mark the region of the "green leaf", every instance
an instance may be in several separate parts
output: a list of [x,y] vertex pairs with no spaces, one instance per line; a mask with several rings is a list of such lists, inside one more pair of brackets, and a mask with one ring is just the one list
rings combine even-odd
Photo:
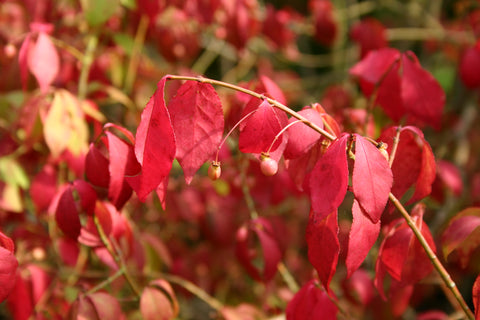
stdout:
[[94,26],[98,26],[106,22],[115,12],[120,4],[120,0],[81,0],[81,5],[87,21],[89,25]]

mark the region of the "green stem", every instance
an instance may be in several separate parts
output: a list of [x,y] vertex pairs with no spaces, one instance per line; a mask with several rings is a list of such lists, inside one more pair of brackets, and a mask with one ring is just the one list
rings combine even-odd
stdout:
[[124,261],[120,256],[115,250],[111,242],[105,233],[96,215],[93,216],[94,222],[102,242],[105,246],[107,250],[115,261],[119,267],[119,271],[123,274],[127,282],[131,288],[134,293],[139,297],[142,295],[138,287],[128,271]]
[[220,311],[224,306],[220,301],[211,296],[202,289],[191,282],[180,277],[174,275],[168,274],[159,274],[159,278],[160,277],[168,281],[176,284],[182,287],[196,296],[208,304],[209,306],[218,311]]
[[257,219],[259,215],[255,207],[255,204],[250,192],[250,189],[248,185],[247,178],[247,172],[249,163],[248,159],[244,158],[242,162],[241,167],[241,180],[242,190],[244,197],[246,203],[250,213],[250,217],[253,221],[253,219]]
[[283,262],[280,262],[277,267],[280,274],[290,290],[293,292],[297,292],[299,290],[299,286],[290,272]]
[[423,235],[416,225],[415,222],[397,198],[390,192],[389,197],[390,200],[399,211],[416,237],[419,241],[430,260],[432,264],[439,274],[446,286],[450,291],[453,295],[468,319],[474,320],[475,318],[457,287],[455,283],[451,278],[449,274],[445,268],[441,263]]
[[78,97],[81,101],[85,99],[87,95],[88,78],[91,66],[94,60],[95,51],[98,44],[98,37],[96,34],[92,34],[89,38],[87,44],[86,51],[83,57],[82,62],[82,67],[80,72],[78,88]]
[[89,295],[94,293],[104,288],[109,285],[115,280],[124,274],[122,269],[119,269],[112,275],[97,285],[86,292],[85,295]]
[[126,75],[124,89],[126,93],[130,93],[133,87],[134,81],[135,83],[136,74],[140,60],[141,55],[140,55],[144,42],[149,23],[148,16],[142,14],[139,24],[135,37],[130,59],[129,62]]

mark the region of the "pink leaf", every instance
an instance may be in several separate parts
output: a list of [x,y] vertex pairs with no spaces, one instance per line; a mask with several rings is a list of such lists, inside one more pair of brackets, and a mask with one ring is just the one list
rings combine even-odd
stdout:
[[169,102],[168,109],[171,116],[172,125],[175,133],[177,149],[176,150],[176,157],[183,168],[186,182],[190,183],[196,171],[209,159],[213,157],[221,141],[224,127],[224,120],[222,106],[219,98],[215,90],[210,84],[193,81],[188,81],[181,86],[174,98]]
[[360,206],[357,200],[355,198],[352,209],[353,221],[349,237],[348,248],[346,262],[348,277],[350,277],[358,268],[360,266],[377,239],[380,231],[380,221],[373,223],[369,217],[365,213]]
[[157,89],[154,94],[150,99],[146,107],[142,113],[141,121],[138,127],[136,135],[135,154],[138,161],[142,167],[142,173],[133,177],[127,177],[127,180],[135,191],[141,201],[145,201],[150,192],[156,189],[169,173],[176,153],[176,145],[175,138],[168,111],[165,105],[164,96],[164,89],[168,76],[164,76],[157,85]]
[[178,313],[178,307],[174,293],[169,283],[164,280],[160,279],[153,282],[143,290],[140,301],[140,312],[145,320],[170,320],[175,318]]
[[328,291],[330,291],[329,284],[336,270],[340,248],[338,236],[339,228],[337,218],[337,212],[336,209],[324,218],[311,211],[306,231],[306,239],[308,247],[308,258],[310,262],[315,268],[324,287]]
[[[298,122],[287,129],[288,135],[288,141],[287,146],[284,152],[284,156],[288,159],[297,158],[308,152],[319,140],[322,136],[302,122]],[[321,114],[314,109],[310,108],[305,108],[298,112],[298,113],[321,128],[323,128],[323,122]],[[289,121],[289,124],[299,120],[292,117]]]
[[[259,99],[253,98],[247,105],[243,113],[244,117],[251,112],[255,112],[245,120],[244,124],[240,127],[239,146],[240,151],[247,153],[257,153],[266,152],[274,140],[277,133],[279,133],[282,128],[281,123],[274,108],[269,103],[267,100],[263,100],[257,107],[256,102]],[[274,151],[278,148],[282,141],[283,137],[280,137],[273,145],[272,149],[269,151]]]
[[59,57],[54,45],[48,35],[44,32],[40,32],[37,41],[30,50],[28,54],[28,67],[39,83],[40,88],[43,93],[47,92],[49,87],[55,79],[58,73],[60,65]]
[[317,162],[311,173],[310,180],[310,195],[313,211],[322,219],[338,208],[345,196],[347,189],[349,175],[346,152],[346,145],[350,135],[344,134],[343,136],[332,143],[325,153]]
[[445,94],[440,85],[434,77],[420,66],[415,55],[411,52],[407,52],[402,57],[402,99],[405,107],[411,115],[423,122],[432,125],[436,130],[440,128],[443,109],[445,102]]
[[374,224],[379,221],[382,213],[388,200],[393,181],[393,176],[389,164],[385,158],[371,142],[355,133],[355,160],[352,179],[353,192],[360,205]]

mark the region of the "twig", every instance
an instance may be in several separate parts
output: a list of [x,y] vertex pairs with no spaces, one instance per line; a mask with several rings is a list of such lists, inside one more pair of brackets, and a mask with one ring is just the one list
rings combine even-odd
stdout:
[[457,301],[464,312],[468,319],[474,320],[475,318],[457,287],[455,283],[451,278],[447,271],[438,259],[435,253],[430,246],[424,237],[421,232],[417,227],[414,221],[400,202],[391,192],[388,196],[390,200],[401,214],[414,234],[421,244],[434,267],[440,275],[442,279],[446,286],[454,296]]
[[207,83],[214,85],[220,86],[244,93],[255,97],[259,99],[266,100],[271,104],[289,115],[298,119],[302,121],[307,125],[327,138],[331,140],[335,140],[336,136],[331,134],[310,121],[296,112],[274,99],[266,97],[262,94],[256,92],[245,88],[221,81],[200,77],[181,76],[173,75],[169,75],[168,78],[170,80],[184,80],[197,81]]
[[218,311],[220,311],[224,306],[220,301],[210,295],[202,289],[191,282],[180,277],[174,275],[168,274],[159,274],[158,276],[168,281],[176,284],[182,287],[196,296],[208,304],[209,306]]
[[98,37],[96,34],[92,34],[88,39],[86,51],[83,57],[82,62],[82,67],[80,72],[78,88],[78,97],[80,101],[84,100],[87,96],[87,92],[88,78],[91,66],[94,60],[94,56],[95,52],[98,42]]

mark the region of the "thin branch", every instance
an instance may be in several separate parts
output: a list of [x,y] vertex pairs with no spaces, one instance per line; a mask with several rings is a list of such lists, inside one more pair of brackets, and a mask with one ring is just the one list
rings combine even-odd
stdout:
[[168,274],[162,274],[157,275],[160,277],[168,281],[176,284],[182,287],[196,296],[208,304],[209,306],[218,311],[220,311],[224,306],[220,301],[210,295],[202,289],[193,283],[180,277],[174,275]]
[[227,88],[244,93],[263,100],[267,100],[269,103],[293,117],[304,122],[305,124],[321,134],[327,138],[331,140],[335,140],[336,136],[331,134],[310,121],[293,110],[274,99],[270,98],[251,90],[245,88],[221,81],[200,77],[181,76],[173,75],[169,75],[168,78],[170,80],[184,80],[197,81],[219,86]]
[[113,247],[111,242],[105,233],[96,215],[93,216],[95,225],[97,229],[99,235],[102,242],[105,246],[107,250],[118,265],[120,270],[134,293],[139,297],[141,296],[141,292],[128,271],[127,267],[126,267],[125,263],[117,253]]
[[419,229],[417,227],[414,221],[400,202],[391,192],[389,195],[390,200],[399,211],[406,221],[408,225],[413,232],[416,237],[419,241],[434,267],[440,275],[442,279],[446,286],[454,296],[456,300],[467,317],[467,319],[474,320],[475,318],[457,287],[455,283],[451,278],[449,274],[437,257],[435,253],[426,240]]
[[149,21],[147,15],[142,15],[138,26],[133,45],[131,55],[128,66],[125,80],[124,89],[127,93],[131,92],[134,82],[135,82],[136,74],[140,60],[141,55],[140,55],[144,42],[148,27]]
[[98,35],[92,34],[89,38],[87,44],[87,48],[82,60],[82,67],[80,72],[78,88],[78,97],[80,101],[84,100],[87,95],[87,90],[88,78],[90,71],[91,66],[94,60],[95,51],[98,44]]

